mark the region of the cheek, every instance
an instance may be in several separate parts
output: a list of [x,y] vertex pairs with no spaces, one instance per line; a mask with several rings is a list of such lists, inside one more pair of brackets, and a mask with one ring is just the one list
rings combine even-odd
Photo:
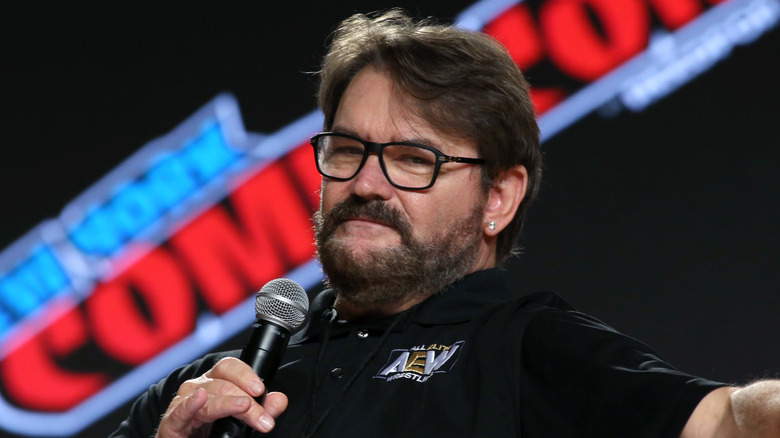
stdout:
[[455,226],[465,220],[473,213],[474,209],[484,198],[478,190],[461,186],[462,187],[449,187],[436,193],[432,192],[419,197],[410,197],[402,201],[405,211],[415,228],[415,233],[426,234],[437,233]]
[[414,233],[418,237],[434,233],[446,226],[454,217],[454,210],[453,205],[458,200],[444,200],[429,194],[410,193],[410,196],[401,199],[401,204],[400,208],[413,227]]
[[330,210],[334,206],[340,202],[349,195],[342,192],[345,192],[344,188],[347,184],[322,181],[320,192],[320,211],[324,213]]

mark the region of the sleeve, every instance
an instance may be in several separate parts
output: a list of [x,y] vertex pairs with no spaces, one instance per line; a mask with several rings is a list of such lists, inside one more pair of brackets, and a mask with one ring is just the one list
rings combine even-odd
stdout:
[[222,358],[230,356],[238,357],[239,351],[230,352],[211,354],[190,364],[180,368],[150,387],[133,403],[128,416],[109,437],[114,438],[124,437],[133,438],[148,438],[154,436],[160,421],[168,406],[175,396],[180,385],[187,380],[200,376],[207,371]]
[[523,337],[522,358],[525,382],[525,403],[529,417],[525,422],[541,436],[626,437],[678,437],[699,401],[712,390],[725,385],[683,373],[675,369],[648,346],[615,330],[592,317],[567,309],[547,308],[539,312],[526,329]]

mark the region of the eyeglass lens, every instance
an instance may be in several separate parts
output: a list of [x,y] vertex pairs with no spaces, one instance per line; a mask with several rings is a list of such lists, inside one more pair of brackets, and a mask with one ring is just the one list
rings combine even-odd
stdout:
[[[382,150],[382,159],[387,176],[395,185],[411,188],[420,188],[428,186],[432,181],[435,172],[437,158],[434,152],[420,147],[407,145],[386,145]],[[319,153],[318,164],[321,172],[330,177],[348,179],[355,175],[365,154],[365,146],[360,142],[352,138],[335,135],[321,136],[318,140]]]

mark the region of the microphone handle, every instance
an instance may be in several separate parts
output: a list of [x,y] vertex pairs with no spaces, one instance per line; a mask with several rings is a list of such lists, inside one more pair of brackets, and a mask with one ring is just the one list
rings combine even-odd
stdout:
[[[266,391],[255,399],[258,403],[262,404],[268,389],[269,384],[279,366],[290,337],[289,330],[273,322],[259,318],[254,322],[249,341],[242,351],[239,359],[248,364],[262,380],[266,387]],[[225,417],[214,422],[208,438],[229,438],[248,437],[251,432],[250,428],[241,421],[233,417]]]

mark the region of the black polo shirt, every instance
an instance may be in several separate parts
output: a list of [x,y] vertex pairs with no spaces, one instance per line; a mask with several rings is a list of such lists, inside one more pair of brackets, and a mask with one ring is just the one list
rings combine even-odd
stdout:
[[[326,291],[313,301],[309,325],[292,341],[270,388],[287,394],[291,403],[269,436],[280,437],[506,437],[677,437],[700,399],[721,384],[681,373],[662,360],[652,349],[593,318],[577,312],[556,295],[547,292],[515,298],[502,271],[495,269],[472,274],[417,306],[397,316],[367,325],[342,322],[331,311],[332,296]],[[117,436],[150,436],[180,384],[205,372],[222,357],[239,355],[237,351],[210,355],[181,369],[151,388],[134,404],[130,416],[117,431]]]

